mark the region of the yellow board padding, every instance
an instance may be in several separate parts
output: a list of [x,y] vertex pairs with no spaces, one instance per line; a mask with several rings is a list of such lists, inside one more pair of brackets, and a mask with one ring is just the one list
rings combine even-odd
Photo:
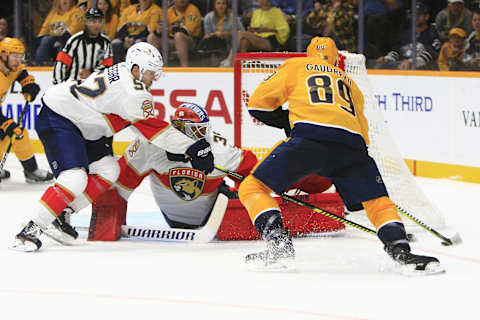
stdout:
[[367,215],[370,221],[375,227],[378,231],[378,228],[388,222],[393,221],[402,221],[397,212],[397,208],[390,198],[384,196],[382,197],[363,202],[362,203],[365,209]]
[[276,209],[280,211],[279,203],[274,199],[270,195],[273,191],[258,179],[251,175],[248,175],[243,181],[240,185],[238,192],[240,201],[244,205],[247,210],[252,221],[255,221],[256,217],[261,213],[269,209]]

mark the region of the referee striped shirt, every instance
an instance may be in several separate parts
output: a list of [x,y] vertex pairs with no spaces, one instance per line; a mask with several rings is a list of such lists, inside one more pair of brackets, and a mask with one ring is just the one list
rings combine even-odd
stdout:
[[71,36],[68,40],[62,51],[58,53],[54,67],[53,78],[53,83],[56,84],[68,80],[80,80],[80,73],[83,68],[91,72],[97,71],[109,66],[113,65],[113,55],[111,47],[111,42],[109,38],[101,33],[95,38],[90,38],[85,30]]

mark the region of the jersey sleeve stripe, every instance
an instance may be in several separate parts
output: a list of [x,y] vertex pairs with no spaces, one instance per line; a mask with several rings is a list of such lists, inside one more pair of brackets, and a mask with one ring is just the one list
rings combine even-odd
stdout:
[[129,125],[130,123],[129,121],[125,120],[119,116],[114,114],[103,114],[104,118],[110,128],[112,132],[112,133],[116,133],[120,131]]

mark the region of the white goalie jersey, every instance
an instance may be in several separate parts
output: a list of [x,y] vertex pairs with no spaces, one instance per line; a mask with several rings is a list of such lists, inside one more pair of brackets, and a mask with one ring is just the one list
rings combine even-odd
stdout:
[[[131,144],[119,162],[121,169],[120,176],[116,184],[119,194],[126,200],[145,177],[149,176],[152,193],[157,204],[164,215],[169,219],[173,221],[191,225],[202,225],[209,214],[218,194],[218,188],[225,177],[225,173],[215,170],[208,175],[199,170],[193,169],[190,163],[168,157],[166,152],[139,136]],[[240,149],[227,145],[226,139],[214,133],[211,143],[213,155],[217,164],[242,175],[246,176],[257,162],[255,155],[249,151]]]

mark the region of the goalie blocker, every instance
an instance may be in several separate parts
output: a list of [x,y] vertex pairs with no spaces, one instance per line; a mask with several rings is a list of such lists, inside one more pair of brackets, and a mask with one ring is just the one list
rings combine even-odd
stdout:
[[[92,205],[92,213],[88,235],[88,241],[117,241],[122,237],[164,241],[205,243],[213,240],[216,236],[218,240],[249,240],[260,239],[260,236],[251,221],[246,210],[237,199],[229,199],[220,192],[206,224],[198,229],[161,228],[138,226],[126,226],[127,202],[119,195],[116,189],[111,189],[98,198]],[[345,229],[344,224],[291,203],[285,202],[277,198],[282,210],[285,225],[294,236],[340,231]],[[344,218],[344,205],[337,193],[327,193],[325,194],[313,194],[301,196],[303,200]]]

